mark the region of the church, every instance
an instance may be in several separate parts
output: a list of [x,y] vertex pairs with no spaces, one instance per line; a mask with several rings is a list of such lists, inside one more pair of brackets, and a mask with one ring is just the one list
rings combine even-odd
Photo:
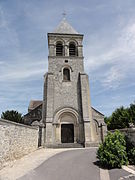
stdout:
[[55,28],[54,32],[48,33],[48,72],[44,76],[44,84],[43,101],[31,100],[28,109],[28,113],[24,117],[26,123],[33,125],[38,125],[40,131],[41,145],[48,147],[54,148],[61,147],[86,147],[95,146],[102,142],[107,130],[106,125],[104,122],[104,115],[95,109],[91,105],[90,96],[89,81],[88,76],[84,70],[83,43],[83,34],[78,33],[67,21],[64,17],[59,25]]

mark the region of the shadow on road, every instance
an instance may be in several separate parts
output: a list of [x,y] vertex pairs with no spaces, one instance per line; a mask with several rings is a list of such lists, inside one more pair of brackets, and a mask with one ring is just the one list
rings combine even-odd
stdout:
[[121,168],[110,168],[103,166],[102,167],[99,160],[96,161],[94,161],[93,164],[99,168],[101,169],[108,170],[110,178],[110,180],[117,180],[121,178],[122,179],[126,179],[124,178],[129,179],[130,179],[129,176],[133,177],[132,178],[130,178],[134,180],[135,180],[134,177],[135,179],[135,176],[131,175],[130,173],[126,171]]
[[96,161],[92,163],[100,168],[109,170],[116,169],[123,169],[121,168],[114,168],[110,167],[103,165],[105,166],[101,165],[101,164],[99,160]]

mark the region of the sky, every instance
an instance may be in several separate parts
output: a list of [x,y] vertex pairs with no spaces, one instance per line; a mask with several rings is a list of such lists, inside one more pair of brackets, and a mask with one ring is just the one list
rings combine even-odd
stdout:
[[76,0],[67,0],[69,1],[60,0],[0,0],[0,115],[3,111],[10,110],[16,110],[23,114],[27,113],[28,106],[31,99],[38,100],[42,100],[43,94],[43,75],[47,72],[48,66],[48,50],[47,33],[53,31],[62,19],[62,15],[63,11],[66,11],[66,19],[80,34],[84,34],[83,48],[84,52],[84,58],[85,72],[89,75],[91,103],[93,107],[102,112],[105,116],[109,116],[114,110],[122,105],[126,107],[135,101],[135,0]]

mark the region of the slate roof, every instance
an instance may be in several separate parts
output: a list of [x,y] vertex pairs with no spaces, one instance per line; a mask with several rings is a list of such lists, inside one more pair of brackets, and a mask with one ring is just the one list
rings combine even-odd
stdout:
[[64,17],[62,20],[53,32],[53,33],[64,34],[79,34],[67,21]]
[[38,100],[31,100],[29,104],[29,105],[28,109],[31,110],[35,109],[37,107],[42,104],[42,101]]

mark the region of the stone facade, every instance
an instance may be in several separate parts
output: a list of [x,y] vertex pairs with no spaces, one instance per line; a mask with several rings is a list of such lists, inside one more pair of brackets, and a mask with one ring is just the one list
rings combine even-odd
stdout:
[[2,168],[7,161],[9,161],[17,159],[35,150],[38,148],[38,128],[36,127],[32,127],[24,125],[17,123],[12,122],[7,120],[0,119],[0,169]]
[[[80,144],[84,146],[92,146],[93,144],[101,142],[106,131],[106,126],[104,122],[104,116],[97,111],[91,108],[90,93],[88,75],[84,71],[83,43],[83,35],[78,33],[70,26],[68,22],[64,19],[56,29],[53,33],[48,33],[48,47],[49,51],[48,62],[48,73],[45,74],[44,79],[44,91],[42,107],[42,117],[41,123],[44,128],[44,145],[47,147],[55,147],[61,144],[65,143]],[[40,104],[39,107],[32,108],[32,109],[25,117],[26,120],[32,122],[36,118],[35,114],[41,108]],[[39,118],[36,119],[39,121]]]
[[93,122],[94,124],[93,129],[96,129],[94,130],[97,141],[102,142],[104,141],[104,138],[107,134],[107,127],[104,121],[104,116],[103,114],[92,107],[92,116]]

